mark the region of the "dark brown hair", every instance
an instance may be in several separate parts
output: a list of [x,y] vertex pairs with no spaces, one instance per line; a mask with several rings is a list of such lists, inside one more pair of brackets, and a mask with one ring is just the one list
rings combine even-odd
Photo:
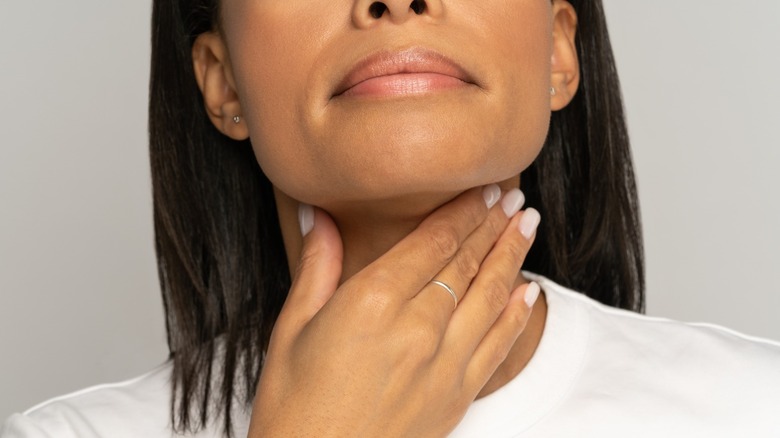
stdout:
[[[249,141],[234,142],[217,131],[209,120],[192,70],[191,47],[197,35],[218,28],[218,0],[154,0],[149,120],[157,256],[171,359],[173,363],[171,414],[175,429],[194,431],[221,417],[226,437],[232,434],[231,408],[251,406],[269,335],[291,284],[271,184],[258,166]],[[582,83],[570,106],[552,114],[549,135],[538,159],[521,176],[528,205],[538,208],[544,219],[524,267],[609,305],[641,312],[644,308],[643,252],[635,183],[619,84],[601,0],[569,0],[578,13],[577,49],[581,66]]]

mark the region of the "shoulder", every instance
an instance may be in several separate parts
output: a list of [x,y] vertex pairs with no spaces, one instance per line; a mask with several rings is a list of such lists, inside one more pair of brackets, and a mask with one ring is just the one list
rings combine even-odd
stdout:
[[[754,424],[772,422],[780,409],[780,342],[748,335],[715,324],[682,322],[666,318],[653,317],[607,306],[544,278],[539,278],[554,313],[554,306],[574,308],[582,316],[586,347],[577,390],[581,396],[599,401],[616,395],[627,406],[634,406],[637,412],[660,415],[659,406],[666,406],[664,416],[687,415],[695,411],[698,418],[722,419],[731,418]],[[591,405],[596,409],[599,403]]]
[[759,363],[764,361],[776,366],[780,360],[780,342],[760,337],[751,336],[732,329],[715,324],[699,322],[685,322],[662,317],[649,316],[626,310],[614,308],[598,302],[584,295],[561,286],[549,280],[543,279],[546,294],[553,294],[567,305],[578,307],[587,314],[590,334],[606,348],[616,347],[629,349],[633,351],[653,352],[667,358],[679,358],[694,355],[698,358],[707,357],[717,357],[722,360],[750,358]]
[[0,430],[0,435],[4,438],[39,437],[100,437],[106,436],[119,437],[143,436],[152,438],[160,436],[171,436],[168,418],[171,389],[170,380],[172,365],[167,362],[138,377],[120,382],[95,386],[49,400],[30,409],[21,414],[15,414],[7,419]]

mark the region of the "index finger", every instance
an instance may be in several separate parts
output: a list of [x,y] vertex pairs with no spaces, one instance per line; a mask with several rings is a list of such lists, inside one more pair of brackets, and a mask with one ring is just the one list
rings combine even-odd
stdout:
[[408,236],[399,242],[386,253],[370,265],[368,272],[378,273],[406,298],[412,298],[446,265],[452,260],[466,239],[488,216],[489,211],[502,195],[498,185],[492,184],[487,186],[470,189],[434,211]]

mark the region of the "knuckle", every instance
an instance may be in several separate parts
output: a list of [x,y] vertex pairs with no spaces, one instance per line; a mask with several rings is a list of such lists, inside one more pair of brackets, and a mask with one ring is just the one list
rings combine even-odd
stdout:
[[483,200],[482,196],[479,196],[479,202],[471,204],[470,208],[466,209],[464,213],[467,215],[467,220],[475,227],[486,219],[489,215],[489,211],[486,207]]
[[510,315],[511,321],[514,327],[519,327],[522,331],[529,320],[530,312],[525,311],[518,306],[518,308],[514,309]]
[[522,262],[525,258],[527,254],[529,247],[528,243],[524,242],[519,239],[511,239],[506,246],[506,250],[509,256],[510,260],[516,263]]
[[514,332],[522,332],[528,322],[531,312],[526,310],[525,305],[516,302],[506,308],[505,315],[501,317],[506,319],[503,324],[507,330]]
[[367,315],[380,315],[386,313],[391,308],[392,302],[392,294],[391,294],[379,289],[370,289],[368,290],[364,290],[356,291],[355,303],[360,311]]
[[500,314],[506,306],[508,299],[507,286],[497,278],[494,277],[487,280],[484,286],[483,295],[489,310],[496,315]]
[[506,346],[502,345],[496,345],[496,348],[491,349],[490,356],[489,360],[491,361],[491,366],[496,367],[505,361],[508,355],[509,350]]
[[413,318],[411,322],[407,326],[400,336],[395,337],[396,342],[399,342],[406,350],[411,349],[412,354],[409,355],[409,359],[415,363],[428,362],[437,354],[440,336],[436,327],[428,321],[422,318]]
[[506,225],[508,221],[503,214],[499,217],[493,215],[486,221],[486,225],[488,228],[490,236],[494,238],[501,235],[504,230],[506,229]]
[[418,351],[422,358],[427,359],[434,357],[438,349],[438,334],[434,327],[429,324],[421,324],[423,325],[418,325],[412,333],[412,337],[415,342],[415,350]]
[[472,250],[466,249],[464,248],[458,255],[455,260],[457,270],[459,275],[464,278],[469,280],[473,278],[478,274],[481,264],[481,260],[478,259]]
[[433,226],[432,226],[428,234],[429,238],[429,245],[432,250],[436,251],[438,255],[446,261],[450,261],[454,257],[458,250],[459,246],[459,240],[457,232],[452,225],[442,224],[438,224]]
[[[376,264],[377,265],[371,266],[364,270],[365,276],[372,284],[381,285],[386,289],[394,289],[394,285],[398,277],[394,270],[384,265]],[[359,272],[355,277],[362,275]]]
[[318,256],[318,252],[315,247],[310,247],[305,249],[301,255],[297,265],[293,276],[293,280],[297,280],[301,276],[303,272],[308,271],[315,262]]

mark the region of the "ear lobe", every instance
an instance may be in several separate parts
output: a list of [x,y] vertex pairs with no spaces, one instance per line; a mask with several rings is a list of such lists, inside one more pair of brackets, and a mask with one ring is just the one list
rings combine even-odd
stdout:
[[551,56],[551,86],[556,90],[551,96],[551,111],[557,111],[566,107],[572,100],[578,89],[580,81],[580,69],[576,45],[577,17],[576,12],[572,5],[566,0],[555,0],[553,4],[553,52]]
[[198,36],[193,45],[192,52],[193,67],[196,81],[202,94],[207,115],[216,128],[225,135],[235,140],[244,140],[249,137],[247,125],[242,115],[241,107],[232,77],[229,58],[224,42],[221,36],[214,32],[207,32]]

